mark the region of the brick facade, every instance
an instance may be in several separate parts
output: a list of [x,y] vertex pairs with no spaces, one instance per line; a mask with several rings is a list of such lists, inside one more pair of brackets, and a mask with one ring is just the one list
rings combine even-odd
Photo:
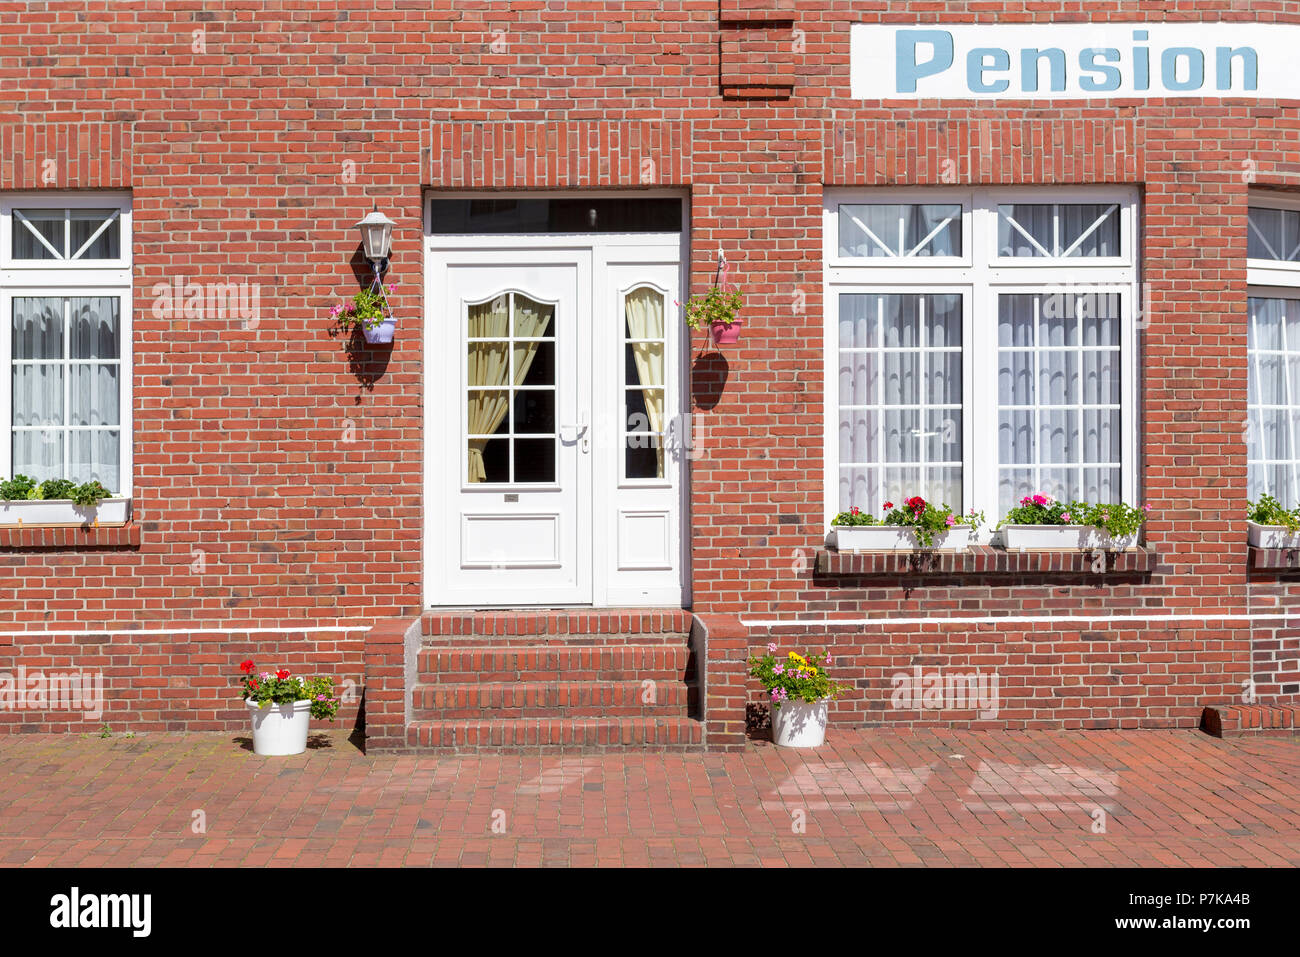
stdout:
[[[173,1],[107,7],[57,1],[0,7],[0,68],[18,94],[0,109],[0,190],[129,188],[134,214],[134,525],[123,531],[0,531],[0,671],[61,665],[103,669],[110,688],[103,721],[118,730],[244,728],[233,677],[244,656],[323,669],[378,686],[366,709],[390,746],[403,737],[377,702],[393,702],[411,620],[421,612],[422,450],[421,209],[426,188],[679,188],[690,193],[693,287],[706,286],[721,248],[747,295],[742,345],[695,359],[690,411],[703,418],[703,454],[690,464],[692,607],[707,634],[705,692],[710,744],[735,745],[743,738],[743,649],[796,634],[829,645],[855,687],[836,707],[837,721],[932,723],[925,715],[889,707],[889,675],[914,668],[997,669],[1003,683],[1001,725],[1091,727],[1195,726],[1203,704],[1235,700],[1252,674],[1270,700],[1297,701],[1296,631],[1250,617],[1291,604],[1300,576],[1286,561],[1254,563],[1245,541],[1246,199],[1248,187],[1300,188],[1300,124],[1292,105],[1265,100],[883,105],[848,98],[848,24],[861,21],[1082,20],[1076,4],[765,2],[760,20],[732,1],[597,5],[391,3],[376,15],[319,1],[211,8]],[[1141,332],[1141,491],[1153,508],[1143,555],[1102,573],[1074,564],[916,570],[846,565],[823,548],[822,187],[945,184],[1135,184],[1142,189],[1140,267],[1152,304]],[[327,306],[352,290],[360,258],[352,223],[377,204],[396,220],[392,276],[401,323],[393,350],[352,352],[328,331]],[[151,289],[180,277],[202,283],[256,283],[262,298],[258,321],[157,318]],[[1300,4],[1178,3],[1113,2],[1098,17],[1300,22]],[[64,715],[0,713],[4,727],[87,729]],[[859,626],[790,626],[782,620],[873,619]],[[945,712],[941,723],[981,723],[977,715]]]

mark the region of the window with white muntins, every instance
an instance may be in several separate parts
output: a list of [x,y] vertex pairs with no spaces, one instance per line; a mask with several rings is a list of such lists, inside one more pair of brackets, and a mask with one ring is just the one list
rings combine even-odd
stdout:
[[129,196],[116,193],[80,192],[57,194],[10,194],[0,197],[0,315],[7,327],[0,339],[0,365],[9,379],[0,395],[0,423],[5,431],[0,444],[0,476],[26,475],[37,480],[68,478],[80,483],[96,479],[115,495],[131,494],[130,428],[131,205]]
[[1289,510],[1300,505],[1300,200],[1285,194],[1260,191],[1250,193],[1247,224],[1248,286],[1248,315],[1247,338],[1248,376],[1247,440],[1248,498],[1253,501],[1270,494]]
[[827,381],[826,516],[854,507],[882,516],[885,504],[916,495],[963,510],[980,509],[994,522],[1022,497],[1036,492],[1096,502],[1135,500],[1136,458],[1137,194],[1129,188],[827,191],[824,211]]

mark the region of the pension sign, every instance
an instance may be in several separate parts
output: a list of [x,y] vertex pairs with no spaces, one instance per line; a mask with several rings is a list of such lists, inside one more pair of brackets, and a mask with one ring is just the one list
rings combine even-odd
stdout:
[[1295,67],[1296,50],[1300,49],[1300,24],[1225,22],[1112,22],[1065,24],[854,24],[851,29],[850,93],[856,99],[1039,99],[1160,98],[1300,98],[1300,72]]

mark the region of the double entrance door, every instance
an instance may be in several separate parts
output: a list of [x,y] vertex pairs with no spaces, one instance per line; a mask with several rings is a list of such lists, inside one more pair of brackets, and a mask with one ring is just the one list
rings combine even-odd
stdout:
[[684,600],[682,501],[685,444],[679,415],[681,384],[680,236],[427,237],[425,405],[425,591],[427,604],[460,606],[583,605],[680,605]]

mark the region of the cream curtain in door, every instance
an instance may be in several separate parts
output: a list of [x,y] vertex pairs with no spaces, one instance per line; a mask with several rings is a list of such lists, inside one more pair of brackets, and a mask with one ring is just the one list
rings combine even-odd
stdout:
[[662,294],[650,288],[640,288],[625,296],[625,309],[629,340],[658,340],[631,342],[634,360],[652,432],[656,433],[657,476],[664,477],[664,452],[662,438],[664,423],[664,302]]
[[[468,307],[468,338],[500,340],[468,342],[468,385],[476,390],[468,394],[468,431],[480,437],[468,439],[468,482],[475,483],[487,481],[483,453],[489,440],[504,420],[509,407],[511,378],[509,357],[513,348],[514,370],[513,385],[523,383],[536,354],[538,342],[511,342],[511,337],[538,337],[546,335],[555,307],[540,304],[519,295],[503,295],[488,302]],[[510,308],[512,297],[514,308],[514,329],[510,329]]]
[[[555,307],[537,303],[522,296],[516,295],[514,301],[514,328],[513,335],[516,339],[547,336]],[[513,345],[515,370],[514,375],[514,384],[519,385],[524,381],[535,356],[539,342],[533,341],[520,342],[516,341]]]
[[[468,430],[471,435],[491,436],[505,418],[509,402],[508,375],[509,296],[501,296],[488,302],[469,306],[467,335],[471,338],[489,338],[500,341],[468,342],[468,383],[472,390],[468,394]],[[468,482],[478,483],[486,480],[483,453],[489,438],[481,437],[468,439]],[[494,391],[479,391],[474,387],[487,387]]]

